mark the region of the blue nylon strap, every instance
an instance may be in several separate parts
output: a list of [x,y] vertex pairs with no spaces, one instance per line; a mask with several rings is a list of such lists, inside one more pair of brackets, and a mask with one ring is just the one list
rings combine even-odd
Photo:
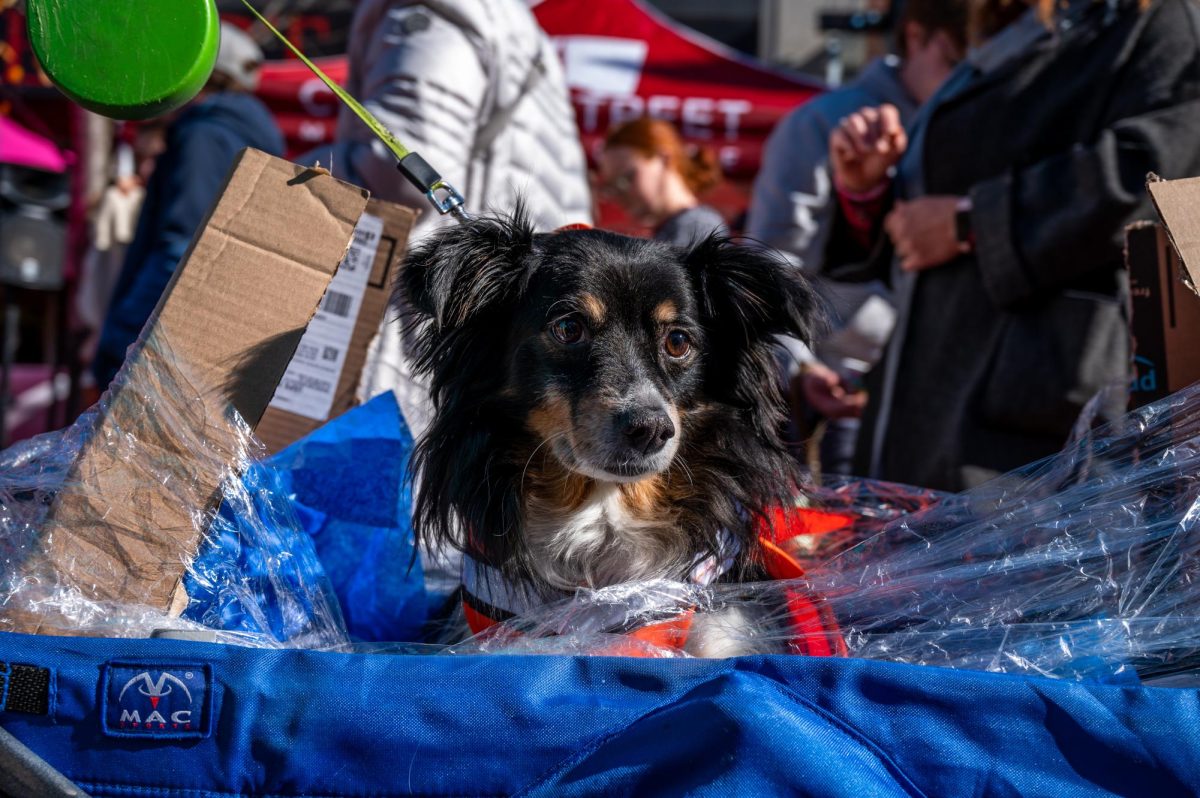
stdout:
[[[183,641],[68,639],[0,634],[0,661],[32,662],[54,671],[57,697],[50,717],[0,712],[0,723],[55,768],[96,796],[212,796],[571,795],[634,794],[872,796],[1026,795],[1193,795],[1200,791],[1200,698],[1195,690],[1100,686],[849,660],[777,657],[716,661],[546,657],[427,657],[256,650]],[[103,734],[104,685],[115,721],[153,698],[164,718],[205,706],[212,714],[211,734],[202,738],[113,737]]]

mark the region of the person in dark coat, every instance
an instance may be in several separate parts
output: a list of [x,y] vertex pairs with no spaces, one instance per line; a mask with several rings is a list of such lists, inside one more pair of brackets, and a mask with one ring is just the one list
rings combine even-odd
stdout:
[[841,208],[825,267],[837,276],[884,277],[896,288],[902,312],[888,352],[868,383],[872,389],[859,451],[860,474],[948,490],[961,490],[1056,451],[1064,444],[1085,402],[1111,385],[1101,409],[1113,415],[1123,410],[1131,372],[1123,241],[1125,225],[1154,216],[1145,186],[1148,171],[1173,179],[1200,173],[1200,9],[1192,0],[1071,0],[1063,6],[1044,0],[968,56],[921,113],[909,137],[891,121],[896,115],[869,108],[847,117],[831,136],[831,156]]
[[218,196],[238,152],[250,146],[281,157],[285,149],[282,134],[266,107],[254,95],[263,54],[253,40],[239,29],[223,23],[217,64],[207,86],[179,115],[167,129],[165,149],[158,158],[147,188],[135,235],[129,247],[104,322],[92,371],[100,388],[107,387],[122,364],[128,347],[136,340],[190,244],[192,238]]

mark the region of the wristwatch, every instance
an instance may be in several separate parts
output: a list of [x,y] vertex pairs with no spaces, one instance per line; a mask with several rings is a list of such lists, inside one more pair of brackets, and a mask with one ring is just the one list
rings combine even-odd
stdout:
[[973,248],[975,240],[971,217],[973,205],[969,196],[959,197],[956,208],[955,221],[956,239],[961,250],[965,252],[969,251]]

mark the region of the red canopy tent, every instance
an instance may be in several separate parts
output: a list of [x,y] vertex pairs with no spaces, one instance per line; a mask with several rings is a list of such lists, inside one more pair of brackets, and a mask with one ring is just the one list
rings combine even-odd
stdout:
[[[585,147],[592,156],[611,126],[648,114],[674,122],[689,142],[715,149],[729,180],[705,199],[734,221],[745,210],[750,183],[759,168],[764,141],[780,118],[821,91],[818,84],[782,73],[674,23],[636,0],[544,0],[534,7],[536,18],[558,45]],[[604,202],[600,216],[605,226],[629,229],[629,223],[616,207]]]
[[[287,140],[290,155],[294,156],[333,139],[339,103],[333,93],[298,60],[267,61],[263,67],[258,95],[270,108]],[[348,75],[348,62],[345,56],[313,59],[333,80],[343,85]]]
[[[584,144],[591,155],[611,125],[647,114],[675,121],[688,141],[715,149],[729,180],[705,199],[735,221],[747,203],[749,185],[758,169],[764,141],[779,118],[821,91],[819,85],[772,69],[680,26],[634,0],[542,0],[533,9],[538,20],[555,42],[564,65]],[[272,109],[284,130],[292,155],[305,151],[333,138],[338,101],[302,64],[293,60],[271,61],[264,67],[260,95]],[[614,205],[602,203],[600,217],[605,226],[628,230],[636,230]],[[336,80],[345,80],[347,67],[345,57],[318,58],[318,63]]]

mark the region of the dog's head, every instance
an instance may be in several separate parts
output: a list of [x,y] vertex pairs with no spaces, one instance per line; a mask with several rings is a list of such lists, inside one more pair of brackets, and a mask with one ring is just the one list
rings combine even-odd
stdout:
[[[417,525],[448,532],[450,507],[473,529],[482,526],[500,535],[516,531],[519,497],[507,497],[505,479],[518,494],[522,475],[536,451],[549,452],[565,472],[600,482],[632,484],[666,472],[697,447],[752,446],[753,451],[724,453],[729,462],[783,452],[778,430],[782,419],[773,349],[776,334],[808,339],[817,313],[813,291],[796,272],[769,255],[712,236],[687,250],[592,229],[535,234],[521,216],[509,219],[482,219],[435,234],[409,256],[401,288],[421,330],[417,366],[429,376],[436,411],[435,422],[418,451],[417,464],[425,472],[417,509]],[[467,471],[474,484],[454,487],[456,469]],[[781,493],[790,487],[787,474],[777,473]],[[432,474],[441,461],[455,461],[444,473]],[[764,467],[779,469],[774,456]]]

